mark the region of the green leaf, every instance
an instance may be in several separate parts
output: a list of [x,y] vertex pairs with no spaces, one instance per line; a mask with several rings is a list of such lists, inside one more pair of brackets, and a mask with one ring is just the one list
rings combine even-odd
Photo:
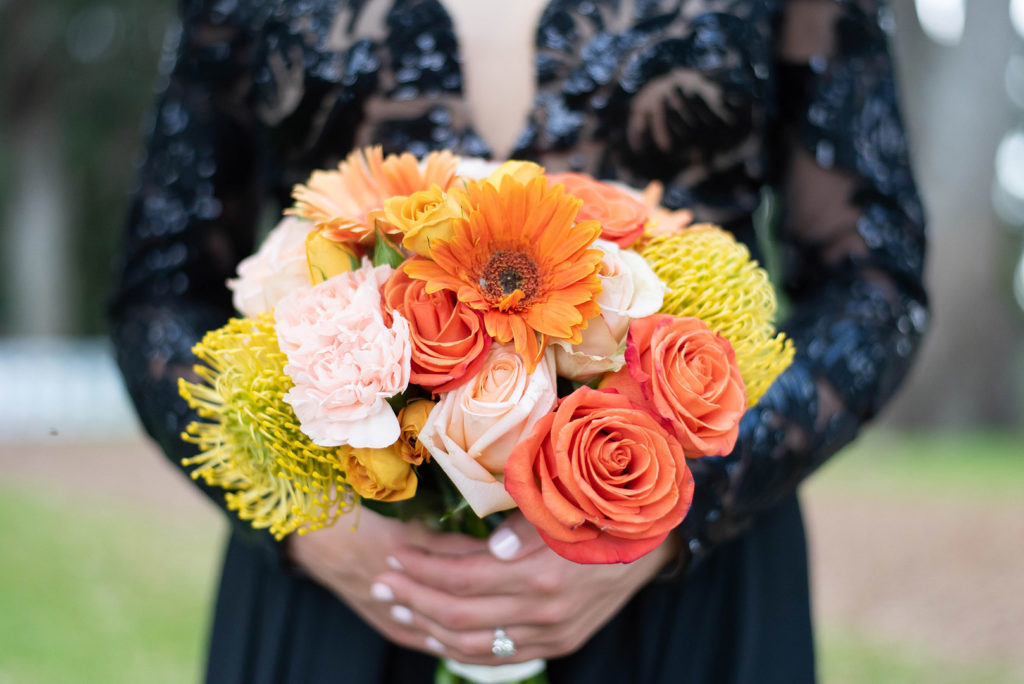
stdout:
[[462,499],[453,507],[444,512],[440,518],[440,522],[445,523],[463,511],[468,509],[469,505],[466,500]]
[[316,282],[323,282],[327,280],[326,272],[318,266],[311,265],[310,268],[311,273],[315,274],[315,277],[320,279]]
[[375,226],[375,243],[373,255],[373,262],[374,266],[378,266],[386,264],[396,268],[405,261],[405,257],[401,251],[388,239],[380,229],[379,226]]
[[388,398],[387,401],[396,414],[404,408],[408,403],[408,399],[404,393],[400,393]]

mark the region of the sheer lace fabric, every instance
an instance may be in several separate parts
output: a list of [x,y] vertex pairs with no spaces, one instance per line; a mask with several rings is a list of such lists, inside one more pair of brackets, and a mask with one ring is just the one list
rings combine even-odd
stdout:
[[[922,280],[924,245],[922,211],[911,175],[887,46],[888,15],[874,2],[803,0],[756,2],[749,0],[550,0],[536,33],[536,96],[512,156],[537,160],[552,171],[579,170],[641,187],[654,178],[665,183],[665,204],[693,209],[697,220],[720,222],[757,250],[752,218],[766,187],[777,188],[783,209],[777,232],[790,315],[782,325],[797,343],[797,360],[743,421],[739,443],[732,455],[695,462],[696,502],[680,529],[696,559],[743,529],[752,518],[789,494],[802,479],[854,436],[891,396],[907,371],[928,319]],[[262,218],[280,210],[292,186],[318,167],[332,165],[355,146],[379,143],[389,152],[450,148],[464,155],[489,156],[462,95],[459,42],[446,11],[436,0],[183,1],[181,26],[169,34],[162,84],[129,217],[112,310],[117,355],[145,426],[173,461],[189,453],[179,434],[191,416],[177,395],[176,380],[192,366],[191,345],[233,313],[224,281],[251,250]]]

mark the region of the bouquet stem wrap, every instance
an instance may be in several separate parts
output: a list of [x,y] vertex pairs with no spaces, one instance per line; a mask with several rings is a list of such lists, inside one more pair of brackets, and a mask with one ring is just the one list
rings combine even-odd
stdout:
[[474,684],[547,684],[546,661],[542,659],[536,659],[520,663],[493,666],[466,664],[450,659],[444,659],[439,665],[434,684],[460,684],[465,681]]

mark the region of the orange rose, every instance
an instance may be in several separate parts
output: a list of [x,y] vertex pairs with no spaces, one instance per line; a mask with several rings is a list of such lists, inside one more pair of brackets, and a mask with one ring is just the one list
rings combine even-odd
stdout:
[[551,549],[565,558],[580,563],[632,562],[657,547],[682,520],[692,501],[693,481],[680,443],[649,413],[618,393],[581,388],[564,398],[555,412],[547,414],[515,449],[505,465],[505,488]]
[[699,318],[660,314],[631,321],[626,350],[626,368],[608,376],[601,383],[601,388],[613,388],[649,409],[666,421],[684,447],[687,457],[726,455],[731,452],[737,438],[739,423],[746,409],[746,389],[738,368],[732,346],[726,339],[716,334]]
[[392,311],[396,311],[409,322],[412,345],[410,382],[428,389],[437,394],[450,391],[470,380],[480,368],[491,345],[492,338],[484,330],[481,315],[457,299],[454,292],[445,289],[429,295],[426,291],[426,281],[410,279],[405,273],[406,260],[391,276],[382,288],[384,317],[390,320]]
[[551,184],[564,184],[565,192],[582,200],[583,204],[577,216],[577,221],[596,220],[602,224],[601,238],[613,242],[624,248],[636,241],[642,234],[649,215],[648,207],[622,190],[608,183],[597,181],[587,176],[573,173],[549,174],[548,179]]

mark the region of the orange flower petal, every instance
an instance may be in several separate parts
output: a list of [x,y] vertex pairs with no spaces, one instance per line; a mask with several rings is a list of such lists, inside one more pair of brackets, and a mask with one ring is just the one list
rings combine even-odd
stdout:
[[587,320],[599,314],[600,308],[594,300],[601,290],[599,272],[603,253],[590,247],[601,230],[595,221],[574,224],[580,201],[567,195],[558,187],[550,187],[542,175],[523,184],[510,175],[502,178],[498,187],[488,182],[468,182],[464,192],[452,193],[469,213],[455,222],[451,240],[430,244],[431,268],[420,264],[408,270],[410,277],[427,281],[427,293],[448,289],[455,291],[459,300],[484,313],[486,331],[503,344],[513,339],[517,350],[532,364],[543,354],[543,344],[537,341],[537,333],[555,338],[579,341]]

